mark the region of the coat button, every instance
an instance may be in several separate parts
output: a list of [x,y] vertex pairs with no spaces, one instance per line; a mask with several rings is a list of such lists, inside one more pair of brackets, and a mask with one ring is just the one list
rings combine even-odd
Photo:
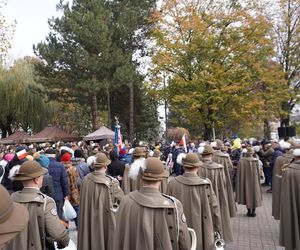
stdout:
[[210,187],[206,186],[206,190],[207,189]]
[[210,197],[210,195],[207,196]]
[[204,219],[207,219],[207,216],[204,216]]
[[169,229],[173,229],[173,226],[169,226]]

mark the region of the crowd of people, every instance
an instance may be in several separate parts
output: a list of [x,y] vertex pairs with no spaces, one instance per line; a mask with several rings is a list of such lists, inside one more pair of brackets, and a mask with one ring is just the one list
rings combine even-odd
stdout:
[[300,249],[300,243],[298,213],[300,209],[299,199],[300,167],[300,146],[294,141],[242,140],[236,135],[230,140],[205,141],[183,145],[178,141],[163,145],[159,143],[152,145],[142,142],[132,145],[123,145],[119,148],[110,143],[102,147],[97,143],[87,144],[83,142],[6,146],[1,147],[0,178],[1,183],[0,190],[0,249],[55,249],[54,241],[59,249],[68,246],[70,239],[68,233],[69,222],[64,215],[64,205],[68,199],[76,213],[75,224],[78,230],[77,249],[186,249],[211,250],[233,241],[231,218],[236,216],[238,203],[246,206],[245,216],[256,217],[256,208],[262,206],[262,186],[269,186],[268,193],[272,193],[272,214],[276,220],[280,220],[280,245],[285,246],[287,250]]

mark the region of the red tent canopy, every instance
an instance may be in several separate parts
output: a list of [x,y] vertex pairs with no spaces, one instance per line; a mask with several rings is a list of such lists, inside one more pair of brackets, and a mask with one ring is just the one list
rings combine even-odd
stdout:
[[44,128],[41,132],[40,132],[32,136],[25,141],[29,143],[40,142],[50,142],[63,141],[65,142],[76,141],[80,139],[78,136],[71,134],[68,133],[57,127],[53,126],[49,127]]

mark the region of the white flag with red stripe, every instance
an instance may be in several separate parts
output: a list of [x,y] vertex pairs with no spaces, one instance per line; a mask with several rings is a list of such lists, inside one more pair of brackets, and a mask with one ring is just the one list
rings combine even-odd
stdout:
[[185,133],[180,141],[179,145],[183,145],[186,153],[187,153],[187,148],[185,135]]

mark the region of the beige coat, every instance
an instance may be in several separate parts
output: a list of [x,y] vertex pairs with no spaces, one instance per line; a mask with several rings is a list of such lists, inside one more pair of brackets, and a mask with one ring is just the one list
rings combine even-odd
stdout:
[[[141,172],[142,170],[137,171],[137,173],[135,170],[135,174],[130,174],[131,168],[135,168],[137,167],[133,164],[129,165],[127,164],[125,167],[123,177],[122,185],[122,189],[124,192],[124,194],[127,194],[133,191],[138,190],[139,190],[142,184],[141,177]],[[165,179],[161,181],[160,191],[163,193],[165,193],[167,188],[167,179]],[[139,162],[142,159],[138,159]]]
[[198,174],[199,176],[208,178],[211,182],[214,191],[220,206],[221,215],[222,229],[224,239],[226,243],[233,241],[232,227],[231,225],[229,207],[227,197],[228,197],[227,192],[227,184],[223,166],[212,161],[208,159],[203,158],[203,164],[199,168]]
[[290,250],[294,249],[299,250],[300,248],[300,227],[299,223],[300,207],[300,171],[300,161],[297,161],[290,164],[282,174],[281,193],[281,202],[280,225],[280,230],[279,243],[281,246],[285,246],[285,250]]
[[111,211],[112,203],[120,201],[123,196],[123,192],[121,189],[117,180],[98,171],[95,171],[85,176],[81,185],[80,205],[79,214],[78,236],[77,243],[78,250],[111,249],[113,248],[113,236],[116,224],[115,217],[115,213]]
[[41,193],[38,189],[32,188],[25,188],[21,191],[19,191],[12,194],[12,197],[14,201],[23,205],[28,209],[29,213],[29,223],[25,230],[18,235],[5,249],[10,250],[19,250],[23,249],[30,250],[36,250],[49,249],[51,245],[54,246],[54,241],[58,242],[65,246],[67,246],[69,242],[69,236],[67,231],[61,223],[57,215],[55,201],[51,198]]
[[224,171],[226,179],[227,197],[229,208],[230,216],[235,218],[237,209],[234,197],[231,181],[231,174],[233,167],[233,165],[229,156],[229,155],[224,153],[220,150],[216,150],[213,155],[213,161],[224,166]]
[[259,167],[258,159],[251,157],[244,157],[239,160],[237,171],[237,184],[236,197],[236,201],[240,204],[246,205],[247,208],[252,209],[262,206],[262,198],[260,182]]
[[185,213],[188,227],[192,228],[195,230],[197,237],[197,250],[210,250],[214,249],[214,232],[217,231],[222,235],[221,219],[219,203],[218,202],[209,179],[205,179],[200,177],[195,174],[188,173],[184,173],[183,176],[178,176],[174,178],[168,183],[167,194],[173,196],[182,202],[184,211]]
[[182,205],[179,201],[174,198],[165,196],[155,189],[149,188],[140,188],[142,189],[130,193],[122,199],[117,217],[117,227],[115,232],[114,247],[115,250],[168,250],[172,249],[176,250],[181,249],[185,249],[189,250],[191,246],[190,237],[187,228],[185,216],[183,212]]
[[280,199],[281,187],[282,171],[282,167],[286,164],[290,163],[293,159],[293,156],[290,154],[284,154],[284,155],[277,157],[274,165],[273,172],[272,191],[272,216],[274,216],[274,219],[279,220],[280,218]]

